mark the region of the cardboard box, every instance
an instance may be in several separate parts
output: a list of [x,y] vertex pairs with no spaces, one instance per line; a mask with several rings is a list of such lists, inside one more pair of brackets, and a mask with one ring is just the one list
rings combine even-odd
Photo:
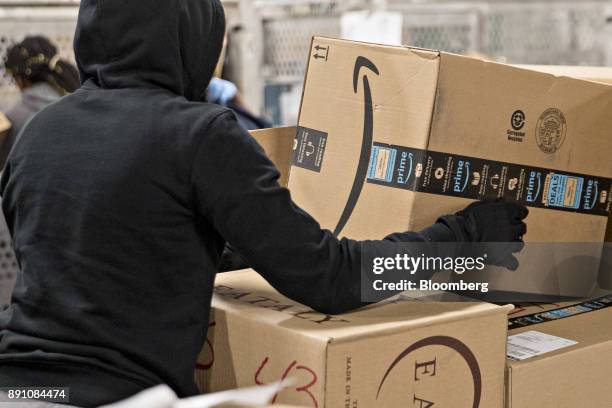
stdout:
[[279,128],[249,131],[250,133],[264,149],[266,153],[279,170],[281,174],[281,178],[279,182],[282,186],[286,186],[288,182],[291,162],[293,154],[293,144],[295,139],[296,127],[281,127]]
[[[379,239],[390,233],[406,230],[420,230],[434,223],[440,215],[457,212],[476,199],[501,197],[531,206],[526,241],[540,243],[557,242],[603,242],[612,198],[612,145],[610,141],[612,86],[547,74],[451,54],[412,48],[364,44],[318,37],[313,40],[306,78],[289,187],[296,202],[327,228],[339,235],[357,239]],[[567,245],[555,252],[549,248],[545,256],[537,249],[521,255],[522,268],[511,276],[501,270],[490,270],[481,276],[471,275],[475,281],[486,281],[507,291],[570,296],[587,296],[597,280],[601,256],[601,246],[573,248]]]
[[317,313],[280,295],[253,271],[240,271],[217,276],[209,337],[200,357],[196,377],[202,390],[210,392],[269,383],[285,378],[295,378],[295,387],[280,393],[275,402],[310,407],[368,407],[429,406],[430,402],[437,406],[499,408],[503,402],[503,385],[508,308],[482,303],[389,302],[340,316],[328,316]]
[[[606,407],[612,404],[612,378],[609,373],[609,369],[612,365],[612,295],[605,295],[593,300],[555,305],[533,305],[524,307],[510,315],[508,354],[525,360],[519,361],[507,360],[506,408],[551,408]],[[546,350],[551,350],[538,355],[534,355]]]
[[564,76],[587,80],[605,83],[612,84],[612,67],[600,67],[578,66],[568,66],[546,65],[515,65],[518,67],[551,74],[558,76]]

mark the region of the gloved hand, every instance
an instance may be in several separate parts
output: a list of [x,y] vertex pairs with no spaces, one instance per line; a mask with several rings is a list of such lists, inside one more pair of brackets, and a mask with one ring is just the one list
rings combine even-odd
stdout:
[[525,206],[515,203],[506,202],[501,200],[489,200],[474,203],[456,214],[466,220],[463,226],[469,242],[507,243],[510,242],[522,242],[522,238],[527,232],[527,227],[523,220],[528,216],[529,211]]
[[209,102],[226,106],[230,102],[237,96],[238,90],[235,84],[229,81],[217,78],[213,78],[211,81],[207,90],[208,94],[208,100]]
[[457,236],[458,241],[480,244],[478,245],[470,245],[471,249],[488,255],[487,262],[492,265],[502,266],[512,270],[518,269],[519,264],[518,260],[513,254],[520,252],[524,247],[523,237],[527,232],[527,227],[524,221],[530,212],[525,206],[515,203],[506,202],[502,200],[487,200],[472,204],[454,216],[444,217],[439,221],[446,224]]

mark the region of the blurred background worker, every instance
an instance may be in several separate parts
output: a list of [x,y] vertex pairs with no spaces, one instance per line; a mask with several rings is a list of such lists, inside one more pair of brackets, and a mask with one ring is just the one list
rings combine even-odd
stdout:
[[248,130],[252,130],[269,128],[273,126],[272,122],[262,116],[256,115],[246,102],[235,84],[227,80],[215,77],[210,82],[207,92],[207,99],[209,102],[225,106],[233,110],[238,120],[239,124]]
[[56,46],[52,44],[50,40],[43,36],[30,36],[9,48],[5,60],[5,72],[13,78],[21,93],[21,100],[5,113],[11,123],[12,128],[0,145],[0,168],[3,168],[7,157],[20,131],[30,118],[46,106],[56,101],[61,97],[74,91],[80,86],[78,72],[71,63],[60,57]]

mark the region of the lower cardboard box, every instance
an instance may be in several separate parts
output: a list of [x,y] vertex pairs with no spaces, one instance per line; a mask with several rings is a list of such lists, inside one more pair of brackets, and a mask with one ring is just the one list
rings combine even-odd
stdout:
[[520,306],[511,313],[509,323],[508,357],[506,387],[506,408],[559,408],[612,407],[612,377],[609,372],[612,362],[612,295],[608,294],[587,301],[558,304]]
[[197,383],[204,393],[271,383],[286,378],[294,378],[295,384],[277,395],[274,402],[309,407],[430,407],[437,406],[499,408],[503,405],[505,356],[509,307],[502,307],[484,303],[439,303],[416,301],[394,300],[340,316],[329,316],[318,313],[279,294],[252,270],[225,273],[217,277],[208,339],[199,357],[196,373]]

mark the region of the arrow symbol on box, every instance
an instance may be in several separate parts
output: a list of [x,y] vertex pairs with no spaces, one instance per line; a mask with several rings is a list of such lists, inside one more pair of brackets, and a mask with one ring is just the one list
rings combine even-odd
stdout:
[[317,54],[315,54],[314,57],[316,59],[324,59],[327,57]]
[[327,50],[328,49],[327,47],[323,47],[319,45],[316,45],[315,48],[317,51],[323,50]]

